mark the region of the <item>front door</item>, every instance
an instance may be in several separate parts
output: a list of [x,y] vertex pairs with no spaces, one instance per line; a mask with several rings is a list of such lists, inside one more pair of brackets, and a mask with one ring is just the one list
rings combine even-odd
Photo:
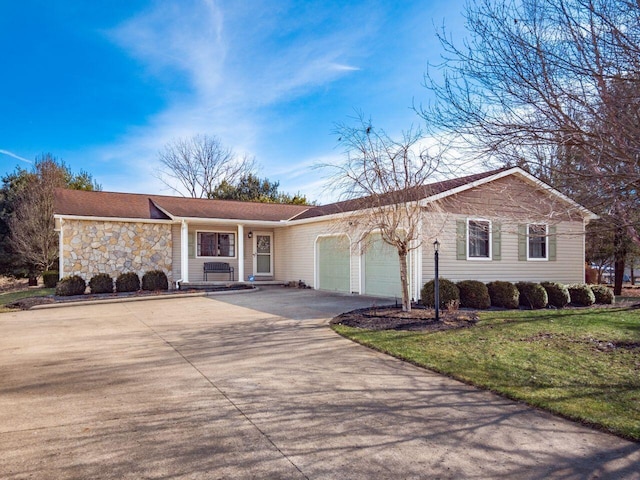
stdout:
[[254,275],[259,276],[273,276],[273,256],[272,252],[273,242],[273,237],[272,233],[262,233],[254,232],[254,254],[253,265]]

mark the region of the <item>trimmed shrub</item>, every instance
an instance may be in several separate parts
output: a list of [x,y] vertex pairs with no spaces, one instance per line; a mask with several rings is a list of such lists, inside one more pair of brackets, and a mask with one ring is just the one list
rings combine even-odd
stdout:
[[581,283],[583,284],[575,284],[567,285],[569,292],[572,304],[579,306],[589,306],[595,303],[595,296],[589,285]]
[[45,271],[42,275],[43,281],[45,288],[55,288],[57,283],[59,280],[59,271]]
[[154,270],[146,272],[143,276],[142,281],[142,289],[150,291],[168,290],[168,280],[166,275],[163,271],[159,270]]
[[563,308],[570,303],[571,299],[568,289],[565,285],[557,282],[541,282],[541,286],[546,290],[548,298],[548,305],[558,308]]
[[111,276],[105,273],[100,273],[91,278],[89,282],[89,286],[91,293],[112,293],[114,288],[114,284],[113,280]]
[[534,309],[542,309],[546,307],[548,303],[548,296],[544,287],[537,283],[531,282],[517,282],[516,286],[519,292],[519,305]]
[[615,297],[612,289],[608,287],[603,285],[596,284],[594,285],[589,285],[594,295],[596,304],[613,304],[615,301]]
[[462,307],[478,309],[489,309],[491,302],[487,286],[483,282],[472,280],[466,280],[456,283],[459,290],[460,298],[460,304]]
[[519,306],[519,292],[516,286],[510,282],[502,281],[494,281],[487,284],[487,286],[492,306],[510,309],[517,309]]
[[[460,295],[459,290],[455,283],[447,279],[439,278],[439,292],[440,308],[446,308],[447,304],[453,301],[460,301]],[[435,280],[428,281],[430,282],[425,283],[421,291],[421,302],[426,306],[431,307],[435,307]]]
[[126,272],[128,273],[123,273],[118,276],[115,283],[117,292],[134,292],[140,290],[140,280],[137,274],[133,272]]
[[61,296],[67,296],[80,295],[84,294],[86,287],[86,283],[83,278],[77,275],[73,275],[62,278],[57,284],[56,289],[56,295]]

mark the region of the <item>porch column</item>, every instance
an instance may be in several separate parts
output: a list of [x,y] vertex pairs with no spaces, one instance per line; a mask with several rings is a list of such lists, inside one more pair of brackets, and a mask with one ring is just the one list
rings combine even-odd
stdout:
[[240,224],[237,225],[238,239],[238,256],[237,254],[238,262],[238,266],[237,270],[238,276],[238,281],[244,281],[244,261],[245,257],[244,252],[244,226]]
[[59,228],[60,226],[59,237],[59,278],[64,278],[64,237],[63,235],[64,219],[60,218],[59,221]]
[[189,274],[188,261],[189,257],[188,246],[188,223],[183,218],[181,225],[181,277],[184,282],[189,282]]

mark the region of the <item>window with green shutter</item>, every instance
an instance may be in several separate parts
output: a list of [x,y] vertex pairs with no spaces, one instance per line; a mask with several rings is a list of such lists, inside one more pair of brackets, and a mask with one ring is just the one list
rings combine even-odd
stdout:
[[557,251],[557,231],[555,225],[548,226],[548,261],[556,261]]
[[466,220],[458,220],[456,224],[456,236],[457,260],[466,260],[467,256],[466,247]]
[[527,225],[518,225],[518,261],[527,261]]
[[492,259],[497,261],[501,260],[501,224],[494,222],[492,225]]

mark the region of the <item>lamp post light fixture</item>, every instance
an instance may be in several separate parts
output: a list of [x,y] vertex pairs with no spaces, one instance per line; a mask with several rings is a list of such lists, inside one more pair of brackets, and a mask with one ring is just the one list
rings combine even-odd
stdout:
[[439,305],[440,301],[439,282],[439,252],[440,242],[436,239],[433,244],[434,246],[435,275],[434,292],[435,314],[435,320],[439,322]]

